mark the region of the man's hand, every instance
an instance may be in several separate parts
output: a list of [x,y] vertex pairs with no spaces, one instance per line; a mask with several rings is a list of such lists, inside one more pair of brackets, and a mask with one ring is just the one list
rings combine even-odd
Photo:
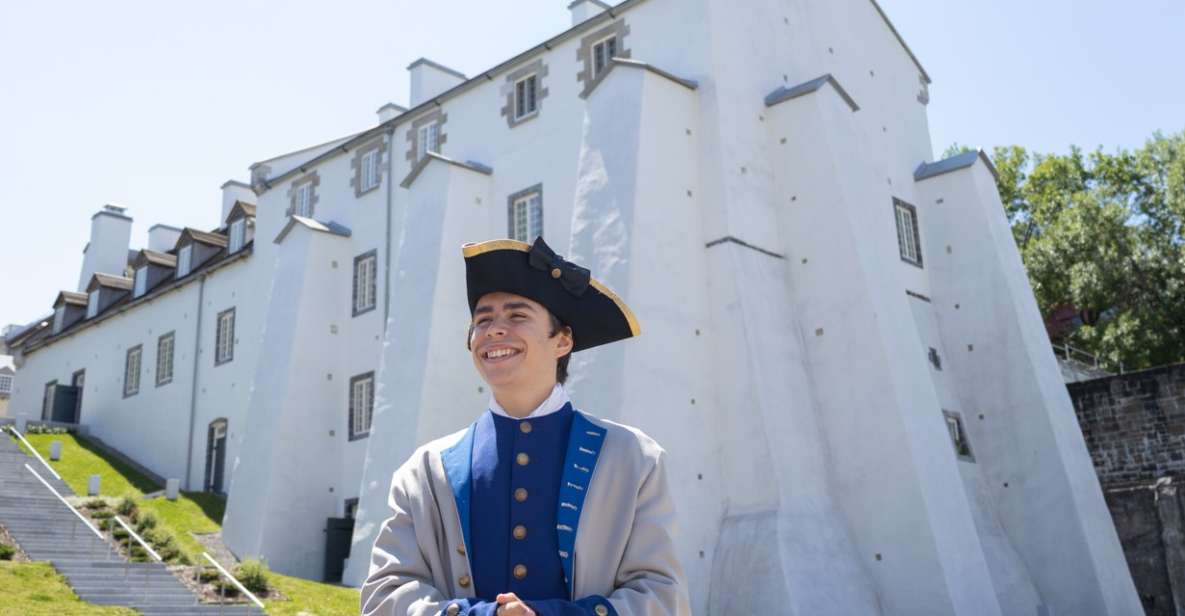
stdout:
[[535,612],[528,607],[526,603],[521,600],[513,593],[503,593],[496,596],[496,602],[498,606],[495,613],[499,616],[536,616]]

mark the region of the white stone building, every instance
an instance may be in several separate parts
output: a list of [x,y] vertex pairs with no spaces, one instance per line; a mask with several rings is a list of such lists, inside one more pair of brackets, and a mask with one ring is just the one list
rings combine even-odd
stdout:
[[86,371],[76,418],[95,434],[165,477],[182,477],[187,488],[229,491],[223,538],[239,556],[262,556],[279,572],[333,578],[349,543],[344,581],[360,583],[385,505],[390,475],[416,445],[469,424],[489,398],[464,351],[467,311],[460,245],[491,237],[544,238],[626,298],[642,323],[643,337],[575,356],[569,390],[582,410],[640,427],[666,446],[681,523],[679,541],[696,612],[804,614],[1138,614],[1139,601],[995,189],[991,164],[979,152],[933,163],[926,116],[929,76],[872,0],[756,0],[743,6],[721,0],[628,0],[614,7],[576,0],[570,29],[472,78],[425,59],[412,63],[409,106],[385,105],[369,130],[252,165],[251,187],[224,185],[223,226],[213,232],[159,228],[128,266],[126,215],[116,210],[97,213],[78,293],[62,292],[55,305],[63,321],[21,339],[13,409],[28,418],[60,412],[49,391]]

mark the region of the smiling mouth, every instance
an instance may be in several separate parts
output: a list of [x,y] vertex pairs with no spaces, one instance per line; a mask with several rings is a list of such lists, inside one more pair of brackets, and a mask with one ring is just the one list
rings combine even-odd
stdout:
[[495,362],[507,359],[511,357],[519,355],[521,351],[509,348],[500,348],[483,352],[482,357],[487,361],[491,361]]

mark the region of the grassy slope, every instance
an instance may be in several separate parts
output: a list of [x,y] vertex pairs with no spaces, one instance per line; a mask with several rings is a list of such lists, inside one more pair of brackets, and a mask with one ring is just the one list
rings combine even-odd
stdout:
[[98,606],[80,601],[62,578],[53,570],[52,566],[45,562],[19,563],[0,561],[0,616],[133,616],[137,613],[129,608]]
[[[132,496],[138,499],[141,510],[155,512],[162,526],[174,532],[183,551],[195,563],[205,562],[201,555],[203,547],[190,533],[209,533],[220,531],[225,503],[219,496],[202,492],[184,492],[175,503],[162,498],[141,500],[144,493],[161,489],[158,485],[120,462],[105,457],[85,441],[66,434],[49,435],[26,435],[29,441],[48,462],[50,441],[62,441],[62,459],[51,464],[76,493],[85,495],[88,478],[95,473],[101,475],[101,493],[105,496]],[[303,612],[311,616],[355,616],[359,609],[359,590],[281,575],[273,572],[270,577],[273,584],[289,601],[266,601],[268,614],[292,616]],[[40,462],[30,464],[40,472]]]

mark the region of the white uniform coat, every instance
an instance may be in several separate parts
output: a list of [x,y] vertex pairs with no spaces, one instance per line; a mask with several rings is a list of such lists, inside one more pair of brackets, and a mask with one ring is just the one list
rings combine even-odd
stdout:
[[[605,597],[620,616],[690,615],[688,590],[674,544],[675,513],[665,471],[665,453],[656,442],[637,429],[578,413],[588,424],[605,432],[579,516],[572,558],[572,600],[599,594]],[[458,504],[441,455],[470,435],[471,427],[420,447],[393,475],[388,502],[393,514],[383,524],[373,547],[369,574],[361,589],[362,616],[433,615],[450,612],[450,600],[475,597]]]

